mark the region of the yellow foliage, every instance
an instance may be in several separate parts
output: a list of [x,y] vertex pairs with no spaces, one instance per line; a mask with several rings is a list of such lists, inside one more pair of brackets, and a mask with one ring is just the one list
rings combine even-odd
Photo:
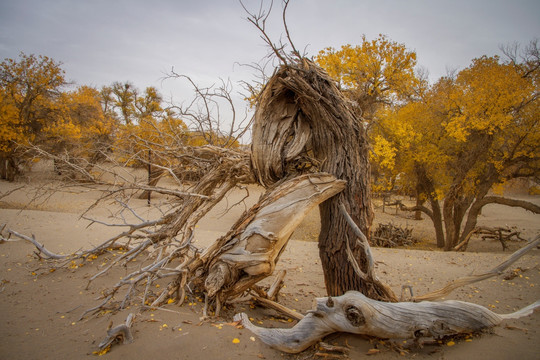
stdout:
[[405,45],[394,42],[382,35],[375,39],[370,41],[363,35],[361,44],[356,46],[345,45],[339,50],[332,48],[327,48],[319,52],[316,58],[317,63],[326,70],[331,77],[338,81],[339,86],[347,92],[365,110],[366,105],[372,106],[376,103],[388,103],[405,99],[422,83],[415,75],[414,70],[416,63],[416,53],[406,49]]
[[472,65],[459,73],[456,79],[454,89],[450,94],[447,108],[451,114],[445,127],[448,134],[458,140],[464,142],[472,132],[484,132],[491,135],[508,127],[514,119],[514,110],[526,101],[534,91],[534,85],[529,79],[522,77],[512,64],[499,64],[499,57],[484,57],[473,60]]
[[27,140],[33,141],[33,134],[28,140],[23,124],[19,117],[19,112],[14,104],[5,93],[4,89],[0,89],[0,153],[9,153],[13,147],[13,144],[18,143],[23,143]]
[[390,171],[394,169],[395,165],[396,148],[388,141],[383,137],[378,134],[374,140],[373,145],[372,160],[377,161],[381,167],[386,168]]
[[[151,150],[154,155],[152,162],[159,163],[160,159],[155,157],[157,153],[165,155],[168,151],[176,150],[180,145],[185,145],[188,132],[187,127],[183,121],[177,118],[171,117],[159,121],[153,117],[148,116],[140,120],[138,124],[129,124],[120,126],[115,146],[119,151],[121,160],[130,166],[138,166],[142,165],[137,161],[142,157],[146,157],[147,155],[132,156],[138,154],[145,153]],[[162,161],[167,161],[163,158]]]
[[29,142],[34,142],[40,134],[42,127],[46,123],[51,106],[54,102],[54,95],[65,82],[62,69],[54,60],[44,56],[27,55],[21,53],[18,61],[14,59],[5,59],[0,65],[0,151],[11,156],[14,151],[19,144],[25,145]]
[[540,134],[539,128],[540,102],[536,96],[538,84],[523,75],[513,63],[503,63],[496,57],[484,57],[474,60],[470,66],[457,74],[456,79],[442,78],[427,91],[421,100],[390,108],[379,112],[377,125],[371,133],[374,154],[373,159],[378,167],[392,170],[393,177],[400,173],[399,180],[412,191],[418,179],[418,169],[424,171],[434,186],[432,196],[437,199],[444,199],[449,191],[458,189],[462,195],[474,195],[481,188],[504,182],[507,177],[511,176],[528,162],[524,169],[538,169]]
[[96,89],[86,86],[82,86],[73,91],[61,93],[54,105],[54,110],[49,122],[44,125],[43,132],[46,137],[46,146],[54,153],[62,153],[67,150],[72,156],[83,157],[91,157],[95,154],[105,150],[112,142],[112,137],[116,127],[116,122],[110,117],[103,114],[100,103],[100,95]]

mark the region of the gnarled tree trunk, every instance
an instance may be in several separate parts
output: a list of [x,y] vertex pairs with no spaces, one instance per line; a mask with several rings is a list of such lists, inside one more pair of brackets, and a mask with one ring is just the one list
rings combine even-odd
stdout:
[[387,289],[363,280],[355,274],[354,268],[348,260],[346,245],[348,241],[351,245],[351,251],[364,272],[367,267],[365,255],[356,241],[356,236],[339,212],[338,204],[343,203],[362,232],[368,236],[373,216],[370,194],[370,171],[367,140],[363,123],[351,110],[346,100],[330,77],[320,68],[307,59],[300,59],[295,63],[282,66],[269,81],[260,95],[253,126],[252,163],[258,181],[266,187],[283,178],[314,170],[327,172],[347,182],[345,190],[320,205],[321,221],[321,232],[319,236],[319,246],[327,293],[333,296],[340,295],[349,290],[357,290],[373,298],[388,300],[394,300],[394,296]]

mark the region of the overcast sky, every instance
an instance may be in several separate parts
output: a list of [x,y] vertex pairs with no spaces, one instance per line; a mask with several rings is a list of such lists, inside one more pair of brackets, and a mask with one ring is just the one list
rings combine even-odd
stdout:
[[[238,0],[121,0],[0,0],[0,58],[16,58],[21,51],[27,54],[46,55],[62,63],[68,79],[80,85],[104,86],[116,81],[131,81],[141,90],[148,86],[157,86],[164,95],[185,96],[182,89],[187,86],[178,80],[161,83],[162,75],[174,67],[175,71],[191,76],[202,85],[210,85],[220,78],[230,78],[234,80],[249,80],[249,71],[234,63],[251,63],[260,61],[268,52],[256,29],[246,19],[246,15]],[[300,49],[306,48],[309,55],[316,55],[320,49],[330,46],[337,48],[344,44],[359,44],[363,33],[371,40],[383,34],[417,52],[418,63],[429,71],[431,82],[448,73],[446,69],[461,69],[467,67],[472,59],[484,55],[501,54],[498,46],[515,42],[525,45],[535,38],[540,38],[540,0],[534,0],[370,0],[291,0],[287,14],[287,20],[294,44]],[[272,18],[268,25],[270,35],[277,40],[283,31],[280,19],[282,6],[279,0],[275,0]],[[260,1],[245,0],[246,7],[255,10],[259,8]]]

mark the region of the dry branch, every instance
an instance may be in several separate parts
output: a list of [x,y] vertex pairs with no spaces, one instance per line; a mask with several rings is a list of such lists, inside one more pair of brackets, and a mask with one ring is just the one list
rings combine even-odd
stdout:
[[255,300],[262,305],[275,310],[290,317],[291,318],[296,320],[300,320],[304,318],[304,316],[303,315],[288,308],[272,300],[257,296],[253,296],[254,301]]
[[478,235],[484,240],[496,240],[500,242],[502,247],[503,251],[508,248],[507,241],[515,240],[518,241],[526,241],[526,239],[522,238],[520,232],[516,230],[511,229],[507,227],[499,227],[491,228],[483,226],[478,226],[465,237],[464,240],[454,247],[453,250],[457,251],[461,250],[465,251],[470,240],[473,235]]
[[452,281],[442,288],[426,294],[416,297],[412,297],[411,301],[426,301],[439,299],[447,295],[457,288],[500,275],[505,270],[512,264],[532,249],[540,244],[540,235],[539,235],[527,245],[515,252],[503,262],[487,272],[479,275],[472,275],[456,279]]
[[385,224],[380,223],[371,236],[371,244],[374,246],[392,248],[392,247],[413,245],[415,242],[412,236],[413,229],[408,228],[404,228],[400,226],[395,225],[391,223]]
[[343,190],[346,182],[336,179],[330,175],[321,173],[300,176],[281,183],[263,197],[255,207],[249,218],[241,219],[233,228],[233,233],[217,241],[200,255],[200,262],[208,261],[206,278],[204,286],[207,294],[211,297],[216,296],[220,302],[240,294],[259,281],[272,273],[281,254],[294,230],[311,209],[330,197]]

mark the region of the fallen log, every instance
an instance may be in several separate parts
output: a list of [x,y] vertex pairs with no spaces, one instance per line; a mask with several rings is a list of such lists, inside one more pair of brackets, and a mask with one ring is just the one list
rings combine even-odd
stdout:
[[288,353],[296,353],[301,352],[327,335],[336,332],[347,332],[372,336],[380,338],[401,339],[418,339],[424,337],[440,338],[446,336],[474,332],[499,325],[503,320],[520,318],[532,314],[535,309],[540,307],[540,300],[522,309],[510,314],[497,314],[486,308],[476,304],[454,300],[449,300],[441,302],[422,302],[418,303],[408,302],[389,303],[371,299],[356,291],[350,291],[341,296],[317,298],[315,309],[311,311],[292,328],[285,329],[273,328],[264,328],[253,325],[245,313],[236,314],[234,320],[242,322],[243,326],[259,337],[261,341],[268,345]]

